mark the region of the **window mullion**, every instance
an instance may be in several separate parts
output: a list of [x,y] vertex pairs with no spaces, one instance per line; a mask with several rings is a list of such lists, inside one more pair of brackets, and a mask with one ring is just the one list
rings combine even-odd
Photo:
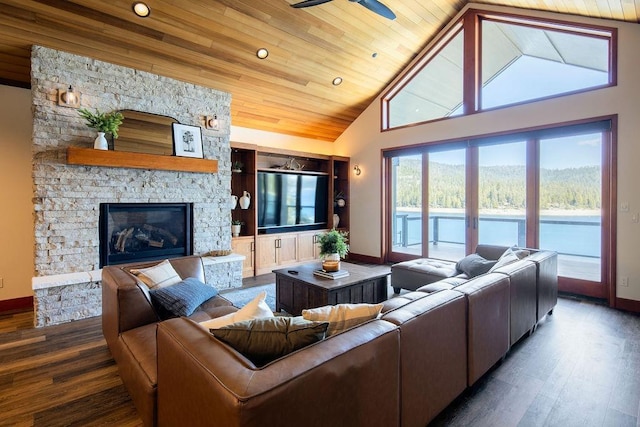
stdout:
[[478,84],[480,78],[479,73],[480,54],[479,25],[478,13],[469,13],[465,15],[463,22],[464,43],[463,68],[463,114],[466,115],[475,113],[480,105],[479,101],[480,92]]

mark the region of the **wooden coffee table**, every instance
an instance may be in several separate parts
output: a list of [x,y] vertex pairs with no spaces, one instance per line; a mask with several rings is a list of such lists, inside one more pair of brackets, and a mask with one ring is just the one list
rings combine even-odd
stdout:
[[274,270],[276,278],[276,312],[283,310],[292,315],[300,315],[303,309],[312,308],[343,303],[378,303],[386,300],[388,296],[388,279],[391,269],[387,266],[367,266],[341,262],[341,270],[349,270],[349,276],[339,279],[326,279],[314,275],[313,271],[322,267],[320,262],[313,262],[293,267]]

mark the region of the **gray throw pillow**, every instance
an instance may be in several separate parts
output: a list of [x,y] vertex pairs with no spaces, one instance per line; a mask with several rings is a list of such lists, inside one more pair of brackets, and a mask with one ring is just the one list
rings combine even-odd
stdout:
[[253,362],[258,368],[278,358],[311,344],[324,339],[329,322],[316,322],[304,320],[301,316],[287,317],[278,317],[262,318],[239,322],[216,329],[210,329],[211,333],[220,340],[226,343]]
[[151,289],[150,292],[151,300],[159,313],[161,318],[188,316],[192,314],[198,306],[209,299],[216,296],[218,292],[216,288],[205,284],[195,278],[187,278],[176,284],[166,287]]
[[477,254],[471,254],[460,260],[456,265],[456,269],[461,272],[466,274],[468,278],[472,278],[487,272],[495,265],[497,261],[493,260],[488,260],[484,258]]

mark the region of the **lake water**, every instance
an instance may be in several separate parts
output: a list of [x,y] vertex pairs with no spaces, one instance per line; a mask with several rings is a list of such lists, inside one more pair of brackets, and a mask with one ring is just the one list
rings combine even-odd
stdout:
[[[540,230],[540,248],[557,251],[558,253],[591,257],[600,257],[601,230],[599,216],[542,216]],[[526,246],[524,239],[524,219],[520,217],[503,215],[486,215],[479,220],[479,241],[484,244],[491,244],[509,246],[515,245]],[[447,214],[438,215],[431,215],[429,223],[429,237],[432,242],[434,237],[434,224],[437,220],[437,241],[456,243],[463,243],[465,234],[465,223],[463,214]],[[420,212],[412,212],[397,210],[396,227],[398,239],[406,238],[408,246],[421,244],[422,222],[422,216]],[[403,223],[407,224],[407,236],[402,236]]]

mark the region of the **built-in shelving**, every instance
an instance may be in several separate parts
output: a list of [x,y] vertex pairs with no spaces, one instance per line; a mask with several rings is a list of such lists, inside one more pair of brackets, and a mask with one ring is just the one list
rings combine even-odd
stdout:
[[208,173],[216,173],[218,170],[218,161],[214,159],[200,159],[184,157],[138,153],[121,151],[100,150],[75,147],[67,147],[67,164],[77,165],[111,167],[122,168],[152,169],[161,170]]
[[[231,159],[232,165],[241,164],[241,171],[232,173],[231,180],[231,194],[240,197],[246,191],[255,197],[258,172],[272,172],[322,176],[329,176],[328,201],[328,228],[333,225],[335,213],[340,219],[339,229],[348,231],[350,222],[349,213],[349,158],[277,149],[241,143],[232,143]],[[232,219],[243,222],[240,235],[232,239],[233,251],[245,254],[244,275],[268,273],[276,267],[310,261],[318,258],[316,235],[326,230],[294,232],[285,232],[274,234],[259,234],[257,224],[258,201],[253,199],[248,209],[242,209],[238,206],[230,211]],[[336,202],[337,193],[346,203],[339,207]]]

